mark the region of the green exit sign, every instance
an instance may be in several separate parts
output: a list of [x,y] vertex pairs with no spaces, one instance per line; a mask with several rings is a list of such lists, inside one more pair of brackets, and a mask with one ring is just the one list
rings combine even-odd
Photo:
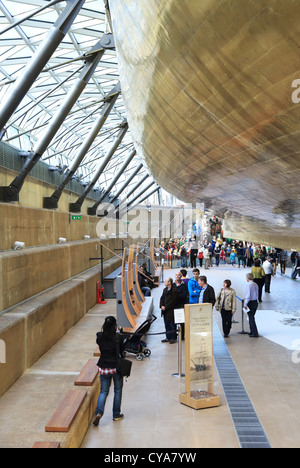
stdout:
[[72,215],[71,219],[74,220],[81,220],[82,216],[81,218],[81,215]]

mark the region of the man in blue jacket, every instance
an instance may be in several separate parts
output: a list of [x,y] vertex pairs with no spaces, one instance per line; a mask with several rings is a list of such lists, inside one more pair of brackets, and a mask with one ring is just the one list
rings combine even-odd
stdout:
[[199,269],[195,268],[194,270],[193,268],[193,278],[190,279],[188,283],[189,297],[189,303],[192,304],[198,303],[200,294],[201,288],[199,284],[199,279],[200,273]]

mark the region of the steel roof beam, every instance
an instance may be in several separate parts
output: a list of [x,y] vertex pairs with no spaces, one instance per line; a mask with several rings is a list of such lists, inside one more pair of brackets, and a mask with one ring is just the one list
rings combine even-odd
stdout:
[[[70,211],[76,213],[81,212],[81,208],[84,201],[89,192],[90,192],[96,183],[115,152],[123,139],[125,135],[128,130],[128,125],[127,121],[124,121],[118,134],[116,140],[107,154],[103,161],[92,180],[85,190],[83,194],[79,197],[75,203],[70,203]],[[89,209],[87,214],[95,214],[93,213],[89,213]]]
[[107,101],[103,107],[102,111],[100,115],[96,120],[86,138],[83,142],[75,158],[67,172],[64,177],[61,183],[50,197],[45,197],[43,204],[44,208],[53,209],[58,207],[58,202],[64,189],[76,172],[87,153],[105,122],[113,107],[120,93],[120,88],[119,83],[111,92],[107,97]]
[[40,159],[66,118],[68,114],[89,82],[97,66],[104,54],[105,49],[102,45],[103,41],[109,48],[114,47],[114,45],[111,34],[107,35],[103,35],[99,42],[91,49],[86,60],[86,63],[81,72],[78,78],[65,98],[54,118],[50,121],[42,138],[36,144],[32,152],[30,152],[26,161],[20,173],[9,186],[0,188],[0,200],[6,202],[19,200],[19,193],[27,176]]

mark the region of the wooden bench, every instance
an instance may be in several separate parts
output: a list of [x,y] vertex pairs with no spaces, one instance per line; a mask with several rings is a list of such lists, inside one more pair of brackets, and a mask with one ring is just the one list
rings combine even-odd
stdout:
[[77,378],[76,379],[74,383],[75,386],[92,386],[99,372],[97,365],[97,360],[94,359],[90,359],[84,367]]
[[122,272],[122,267],[119,267],[110,274],[105,277],[103,281],[103,283],[105,291],[105,298],[116,298],[116,279]]
[[68,391],[64,398],[58,407],[45,427],[45,432],[69,432],[71,425],[77,414],[87,394],[87,391],[77,389]]
[[35,442],[32,448],[39,448],[37,449],[43,448],[47,448],[45,449],[52,448],[60,448],[60,442],[44,442],[40,441],[42,442]]

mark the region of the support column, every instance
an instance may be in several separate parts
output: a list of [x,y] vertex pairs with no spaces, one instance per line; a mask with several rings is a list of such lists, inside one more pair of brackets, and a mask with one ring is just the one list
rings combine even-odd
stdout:
[[[121,129],[118,135],[116,140],[107,154],[95,175],[91,182],[82,195],[78,199],[75,203],[71,203],[69,208],[71,212],[77,213],[81,212],[81,208],[85,198],[92,189],[96,183],[115,152],[118,147],[123,139],[128,129],[128,124],[126,120],[121,126]],[[88,210],[88,214],[92,215],[96,214],[96,210]]]

